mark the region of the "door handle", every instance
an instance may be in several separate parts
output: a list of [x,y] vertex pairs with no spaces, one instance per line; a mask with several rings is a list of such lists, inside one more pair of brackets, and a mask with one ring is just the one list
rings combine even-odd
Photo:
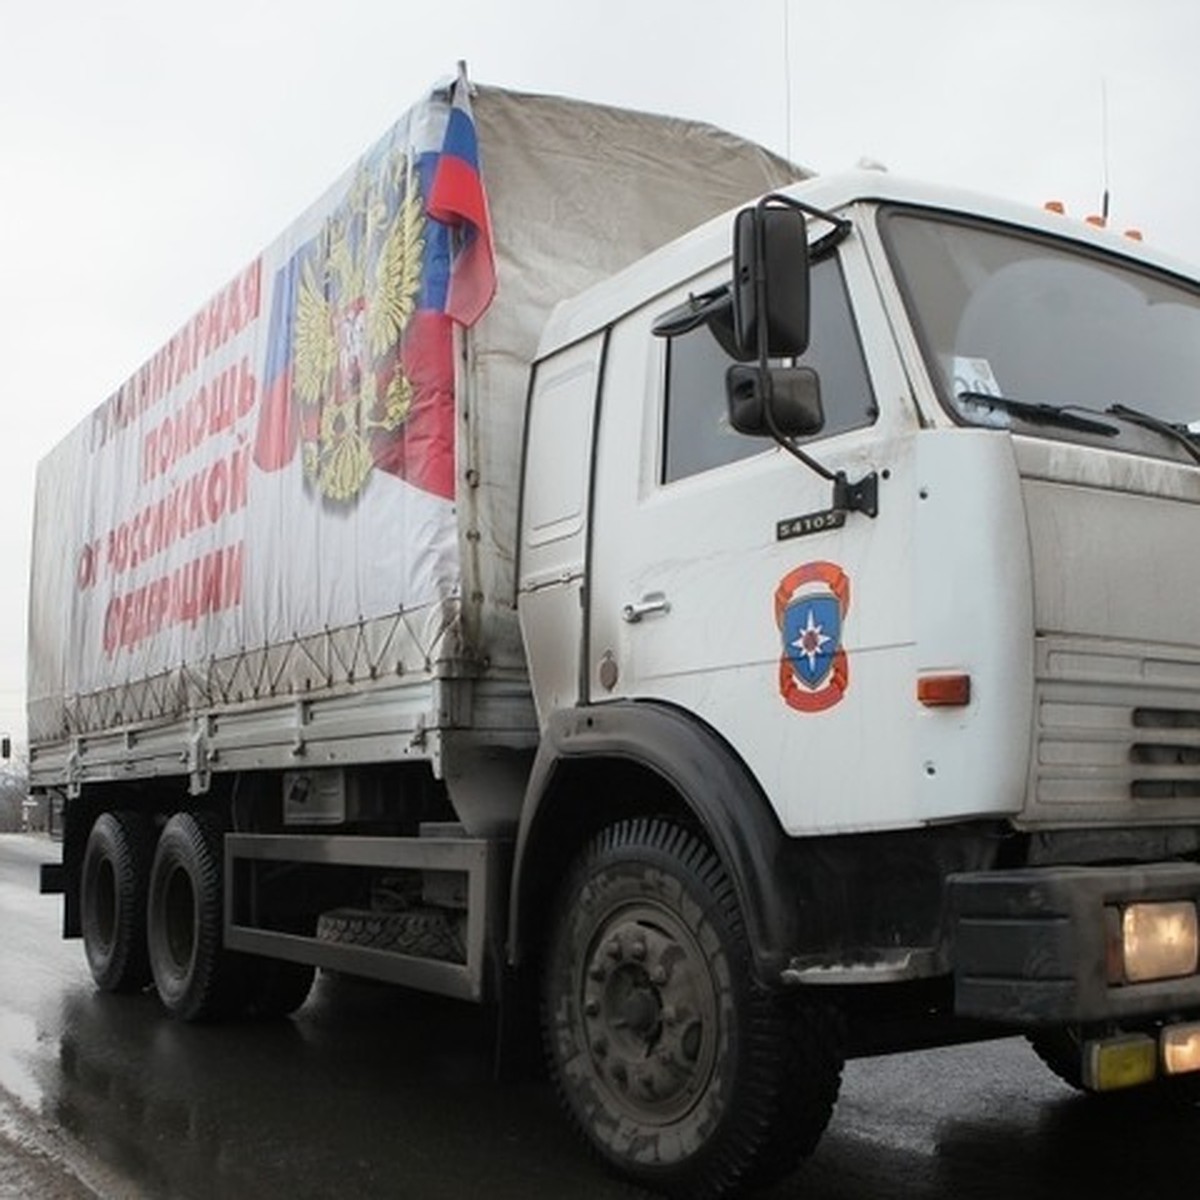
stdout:
[[638,623],[646,616],[656,613],[668,613],[672,607],[663,592],[653,592],[645,595],[639,602],[625,604],[622,610],[622,619],[627,623],[633,624]]

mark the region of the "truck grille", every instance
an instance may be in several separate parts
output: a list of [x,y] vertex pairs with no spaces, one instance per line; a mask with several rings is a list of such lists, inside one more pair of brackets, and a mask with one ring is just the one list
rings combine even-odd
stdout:
[[1200,821],[1200,654],[1193,648],[1102,643],[1089,639],[1043,637],[1036,644],[1035,755],[1025,813],[1028,820],[1130,822]]

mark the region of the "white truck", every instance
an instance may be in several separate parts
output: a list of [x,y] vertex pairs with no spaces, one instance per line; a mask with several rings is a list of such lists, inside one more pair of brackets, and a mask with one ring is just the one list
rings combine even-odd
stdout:
[[180,1019],[295,1011],[320,967],[497,1005],[505,1037],[539,1009],[548,1061],[569,1115],[604,1160],[629,1178],[683,1197],[716,1196],[787,1173],[822,1134],[847,1054],[1021,1030],[1058,1074],[1083,1089],[1196,1099],[1200,1077],[1200,605],[1200,566],[1188,549],[1200,526],[1200,286],[1185,268],[1134,242],[1052,214],[869,173],[818,179],[709,126],[467,85],[464,78],[426,98],[63,443],[40,466],[31,581],[30,781],[64,808],[64,858],[43,875],[102,990],[154,989]]

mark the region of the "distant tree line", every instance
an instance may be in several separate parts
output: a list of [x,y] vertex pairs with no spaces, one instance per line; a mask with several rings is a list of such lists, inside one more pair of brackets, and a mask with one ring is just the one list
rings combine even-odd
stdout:
[[13,832],[23,829],[23,805],[28,793],[28,778],[23,764],[14,761],[0,764],[0,832]]

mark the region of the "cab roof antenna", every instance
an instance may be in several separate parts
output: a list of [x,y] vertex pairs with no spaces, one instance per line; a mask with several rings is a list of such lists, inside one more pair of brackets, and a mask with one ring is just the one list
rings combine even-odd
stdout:
[[789,0],[782,0],[784,73],[785,93],[785,150],[788,161],[793,161],[792,135],[792,82],[790,52]]
[[1110,209],[1109,131],[1107,79],[1101,78],[1101,124],[1102,146],[1102,181],[1103,189],[1102,193],[1101,214],[1103,220],[1107,225]]

